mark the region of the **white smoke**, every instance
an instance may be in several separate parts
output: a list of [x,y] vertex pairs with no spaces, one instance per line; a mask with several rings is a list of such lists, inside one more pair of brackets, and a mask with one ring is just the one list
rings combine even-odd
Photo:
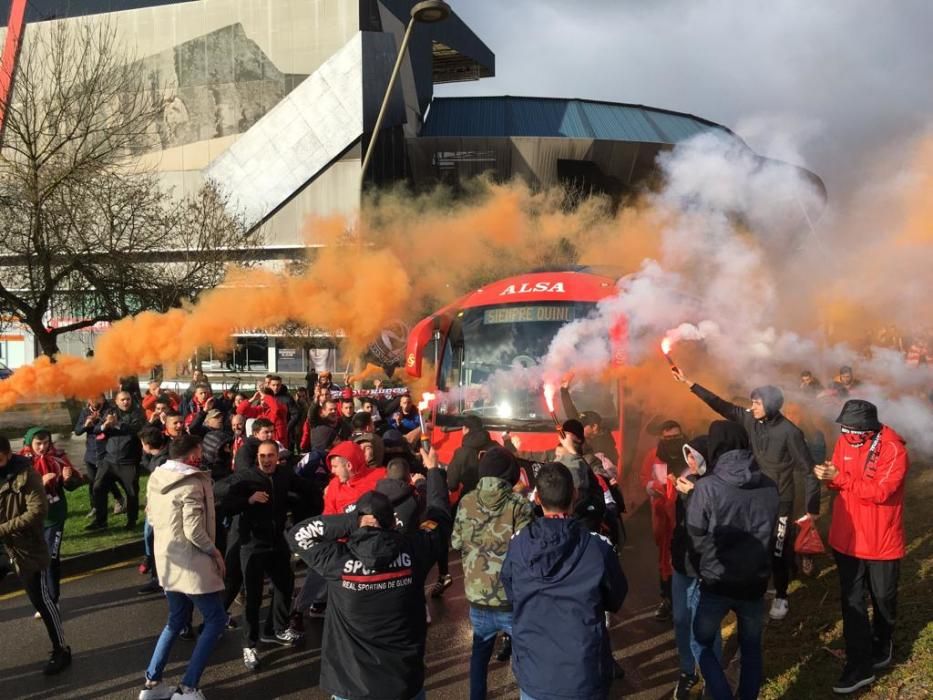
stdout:
[[933,370],[907,366],[901,352],[875,348],[867,360],[847,345],[828,345],[818,332],[808,336],[782,327],[782,321],[809,290],[788,288],[791,272],[813,255],[812,221],[808,213],[823,208],[821,193],[804,170],[758,157],[737,140],[704,133],[659,158],[665,184],[650,202],[659,213],[661,243],[659,260],[645,260],[638,271],[617,281],[618,293],[600,302],[591,317],[565,325],[556,335],[542,361],[540,375],[526,369],[520,381],[553,380],[569,372],[596,375],[610,366],[618,349],[613,345],[613,330],[626,323],[625,363],[638,364],[658,353],[660,340],[666,337],[675,342],[702,342],[710,362],[724,374],[753,386],[767,382],[795,386],[797,372],[806,368],[824,376],[844,364],[858,367],[857,372],[869,380],[884,420],[900,431],[918,448],[933,448],[926,434],[933,425],[930,401],[916,394],[933,386]]

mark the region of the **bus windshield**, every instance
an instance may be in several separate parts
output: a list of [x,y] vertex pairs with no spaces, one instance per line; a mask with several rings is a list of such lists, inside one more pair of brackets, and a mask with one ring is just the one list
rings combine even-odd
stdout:
[[[514,304],[466,309],[460,313],[451,326],[444,349],[438,387],[450,397],[439,404],[439,423],[456,424],[455,416],[473,414],[482,417],[486,426],[533,430],[553,430],[540,386],[531,386],[521,376],[520,368],[534,368],[546,354],[552,340],[560,328],[570,322],[584,318],[596,308],[594,303],[572,302],[539,302],[531,304]],[[571,397],[577,410],[595,410],[608,417],[616,413],[615,383],[584,382],[580,380],[571,386]],[[565,415],[558,404],[558,415]]]

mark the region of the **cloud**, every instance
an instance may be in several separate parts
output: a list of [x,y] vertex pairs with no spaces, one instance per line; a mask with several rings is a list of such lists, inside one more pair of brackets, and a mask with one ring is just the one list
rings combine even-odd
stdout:
[[[759,153],[806,165],[825,179],[832,199],[844,199],[863,183],[863,170],[881,159],[899,160],[898,155],[927,125],[933,112],[933,92],[928,87],[933,68],[933,53],[929,49],[929,29],[933,24],[933,4],[927,0],[903,0],[894,11],[889,5],[865,0],[838,0],[816,3],[797,0],[778,3],[737,2],[733,0],[625,2],[613,0],[514,0],[508,3],[457,3],[456,10],[497,55],[497,77],[475,83],[440,87],[437,95],[500,94],[589,98],[638,103],[693,113],[733,128]],[[787,151],[789,142],[800,144],[797,153]],[[778,141],[768,124],[780,125]]]

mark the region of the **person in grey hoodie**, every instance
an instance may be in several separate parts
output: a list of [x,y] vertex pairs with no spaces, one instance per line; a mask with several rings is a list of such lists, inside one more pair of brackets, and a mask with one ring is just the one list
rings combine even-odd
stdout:
[[[154,531],[154,554],[160,583],[164,589],[169,608],[168,621],[158,640],[145,675],[145,685],[139,696],[140,700],[205,700],[198,687],[201,676],[226,626],[227,620],[223,597],[225,568],[223,555],[213,544],[216,530],[214,500],[210,473],[200,469],[201,447],[198,437],[184,434],[172,440],[168,460],[152,472],[147,487],[147,516]],[[204,627],[192,654],[180,685],[176,687],[163,684],[162,677],[174,641],[189,622],[195,606],[204,620]]]

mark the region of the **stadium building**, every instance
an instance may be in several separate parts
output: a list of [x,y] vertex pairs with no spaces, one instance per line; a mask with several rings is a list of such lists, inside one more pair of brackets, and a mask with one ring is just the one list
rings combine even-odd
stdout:
[[[361,165],[413,5],[410,0],[29,0],[25,40],[59,22],[109,22],[121,40],[150,73],[153,84],[167,87],[157,149],[140,157],[178,192],[194,192],[208,179],[215,180],[263,237],[262,259],[298,258],[312,241],[305,240],[306,222],[313,216],[356,213],[363,188],[405,181],[419,189],[491,172],[498,181],[520,176],[536,187],[565,183],[620,198],[655,174],[657,153],[697,134],[711,130],[737,139],[727,128],[695,116],[645,106],[584,100],[523,97],[434,98],[434,85],[487,78],[495,74],[495,55],[455,13],[437,23],[416,23],[365,179],[361,177]],[[244,350],[239,362],[218,362],[215,371],[304,371],[333,341],[325,338],[314,359],[307,352],[310,338],[296,343],[260,330],[239,339]],[[35,351],[28,337],[0,336],[0,359],[14,367],[31,360]],[[93,345],[93,331],[78,333],[62,347],[77,353]],[[332,351],[323,362],[339,370],[342,360]],[[0,3],[0,20],[6,25],[9,3]]]

